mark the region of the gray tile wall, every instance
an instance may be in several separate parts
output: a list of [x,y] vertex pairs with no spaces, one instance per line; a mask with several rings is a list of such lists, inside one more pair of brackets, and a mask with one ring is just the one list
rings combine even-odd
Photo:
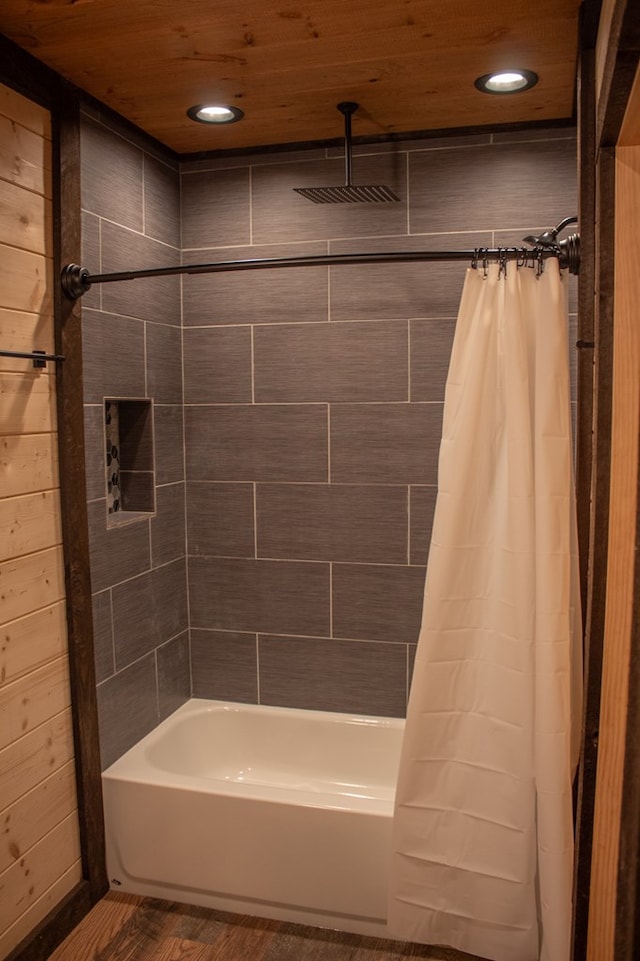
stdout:
[[[105,285],[84,297],[86,432],[99,704],[104,764],[115,758],[190,695],[393,716],[404,714],[421,614],[423,583],[435,497],[444,384],[465,265],[444,263],[263,270]],[[355,182],[388,183],[402,199],[399,204],[313,206],[291,188],[342,182],[343,165],[337,149],[197,160],[176,167],[103,123],[99,116],[86,120],[83,136],[84,262],[93,270],[172,264],[181,253],[184,263],[346,252],[468,248],[512,244],[576,211],[575,137],[572,129],[435,139],[355,148]],[[153,519],[106,530],[102,466],[100,406],[104,395],[153,397],[157,510]]]
[[[463,263],[272,269],[183,278],[187,539],[194,695],[310,708],[403,716],[421,616],[424,576],[435,498],[444,385],[464,273]],[[184,262],[301,256],[308,254],[511,245],[576,211],[576,150],[573,130],[551,130],[418,141],[355,149],[355,182],[389,184],[402,200],[397,205],[312,205],[291,188],[341,183],[343,165],[337,149],[182,163],[182,237]]]
[[[108,765],[191,695],[185,543],[185,499],[180,281],[173,278],[96,286],[83,299],[83,343],[87,482],[101,751],[103,767]],[[83,117],[82,132],[83,263],[94,273],[137,267],[156,267],[180,262],[179,172],[176,164],[148,151],[98,114]],[[154,412],[156,510],[154,515],[113,527],[107,527],[103,441],[103,398],[151,398]]]

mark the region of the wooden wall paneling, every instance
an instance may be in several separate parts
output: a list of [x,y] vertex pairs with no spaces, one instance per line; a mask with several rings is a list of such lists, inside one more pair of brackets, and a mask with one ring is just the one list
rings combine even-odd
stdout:
[[[80,694],[75,718],[69,710],[21,738],[18,749],[14,744],[0,752],[0,795],[10,801],[34,789],[43,770],[55,774],[61,766],[71,764],[78,775],[83,876],[75,884],[75,875],[61,878],[37,904],[37,916],[26,913],[12,930],[12,938],[23,938],[9,954],[7,961],[43,961],[107,889],[104,862],[99,759],[97,755],[97,709],[91,703],[96,687],[88,678],[87,663],[93,671],[93,647],[90,609],[87,617],[89,556],[80,531],[70,551],[65,542],[63,568],[67,598],[38,612],[44,619],[49,611],[54,622],[46,644],[39,652],[23,642],[30,629],[28,613],[10,622],[5,632],[12,639],[21,638],[20,654],[9,643],[2,664],[9,676],[17,677],[56,656],[62,604],[65,615],[62,622],[69,635],[70,682],[73,701]],[[1,138],[0,157],[21,155],[26,161],[21,170],[16,164],[6,179],[53,198],[54,255],[56,276],[62,262],[79,259],[80,216],[77,89],[15,45],[0,36],[0,81],[9,86],[0,88],[0,126],[21,96],[28,98],[17,138]],[[76,417],[72,431],[63,417],[57,437],[51,433],[11,434],[0,438],[0,484],[7,497],[55,488],[59,465],[62,472],[70,459],[83,459],[82,410],[76,405],[70,413]],[[54,280],[54,264],[47,262],[55,298],[35,297],[25,304],[16,299],[2,305],[13,317],[0,316],[0,324],[13,323],[16,349],[55,349],[55,343],[43,342],[44,319],[55,306],[57,344],[65,337],[59,332],[65,321],[58,282]],[[62,487],[63,539],[84,522],[84,479],[77,472],[65,475]],[[30,165],[47,152],[37,138],[51,140],[53,155],[44,165],[41,180],[26,181]],[[81,395],[79,335],[65,391]],[[13,266],[10,293],[25,275],[31,276],[33,264],[23,262]],[[29,369],[29,362],[4,361],[1,371],[19,373]],[[45,373],[58,383],[58,407],[63,406],[60,395],[64,379],[52,364]],[[85,608],[84,619],[67,614]],[[96,800],[92,811],[89,784]],[[4,954],[7,944],[1,943],[0,954]],[[51,116],[44,114],[38,105],[44,106]],[[65,453],[59,458],[58,444]]]
[[[638,511],[636,526],[632,625],[628,699],[627,730],[621,806],[621,841],[619,853],[617,904],[615,936],[615,961],[637,961],[640,955],[640,753],[637,749],[638,735],[640,728],[640,511]],[[637,469],[638,485],[635,501],[640,505],[640,462]]]
[[[50,321],[50,317],[44,312],[36,313],[30,313],[20,310],[13,310],[0,307],[0,343],[6,349],[21,351],[43,350],[49,353],[54,353],[54,341],[53,326]],[[0,356],[0,371],[23,373],[29,370],[29,361]],[[41,370],[39,374],[55,372],[51,366]]]
[[0,178],[0,243],[8,244],[46,256],[46,239],[51,230],[50,198],[26,189],[20,184],[16,185]]
[[0,113],[0,167],[4,172],[4,176],[7,181],[38,193],[48,198],[52,198],[52,179],[50,139],[46,139],[24,126],[13,123],[10,118]]
[[47,606],[64,598],[64,562],[62,549],[58,546],[26,556],[15,558],[0,564],[0,587],[3,597],[3,617],[11,621],[30,613],[34,608],[33,597],[36,593],[42,607]]
[[13,804],[9,806],[3,819],[6,824],[6,843],[0,850],[0,873],[14,863],[16,855],[20,856],[61,821],[72,813],[76,807],[75,775],[73,762],[69,761]]
[[0,649],[0,684],[9,683],[67,653],[66,613],[64,600],[61,600],[49,606],[2,625],[2,645]]
[[[0,114],[14,120],[19,115],[20,126],[35,134],[42,140],[50,143],[52,138],[51,127],[51,119],[49,111],[43,112],[38,103],[34,102],[26,91],[22,94],[12,87],[3,84],[0,88]],[[51,162],[44,161],[43,166],[51,170]],[[44,150],[40,147],[40,156],[44,158]],[[28,81],[28,74],[24,74],[22,79]]]
[[0,749],[12,743],[62,711],[70,707],[70,693],[68,679],[68,666],[66,657],[61,657],[31,672],[26,676],[5,686],[0,693]]
[[61,544],[60,500],[58,490],[48,490],[22,496],[0,499],[0,562],[18,556],[43,550],[50,546]]
[[26,359],[23,363],[27,368],[26,376],[15,373],[0,373],[0,401],[2,405],[2,428],[4,435],[21,434],[52,433],[56,431],[55,381],[47,376],[40,376],[40,372],[29,370],[30,361]]
[[73,759],[73,744],[71,710],[67,709],[19,740],[0,751],[0,795],[8,807],[40,783],[44,770],[50,775]]
[[[15,953],[20,943],[56,905],[79,901],[82,884],[77,797],[68,773],[73,771],[69,671],[64,603],[65,589],[59,490],[55,367],[35,371],[29,360],[5,359],[0,366],[0,513],[0,567],[2,638],[0,646],[0,801],[3,843],[0,876],[0,957]],[[49,348],[53,343],[53,286],[52,158],[50,113],[12,90],[0,86],[0,127],[8,135],[0,152],[0,245],[4,267],[0,277],[0,346],[9,349]]]
[[51,314],[53,306],[51,298],[51,292],[53,288],[53,265],[51,260],[39,254],[6,246],[3,251],[3,269],[0,275],[0,302],[4,308],[35,313],[42,312]]
[[[0,914],[0,926],[3,930],[20,917],[33,904],[64,874],[71,870],[75,884],[81,878],[79,840],[76,820],[75,811],[66,817],[14,863],[4,874],[3,879],[10,897],[4,901],[2,914]],[[70,866],[69,861],[69,852],[75,856]]]
[[56,437],[51,433],[8,435],[0,437],[0,486],[5,496],[9,496],[52,488],[57,478],[58,466],[58,455]]

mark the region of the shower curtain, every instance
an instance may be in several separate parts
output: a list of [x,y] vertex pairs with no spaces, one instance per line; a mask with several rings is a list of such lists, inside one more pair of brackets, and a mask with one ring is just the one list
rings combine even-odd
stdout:
[[466,271],[446,389],[435,518],[426,576],[424,605],[397,786],[389,908],[389,931],[405,940],[450,946],[495,961],[569,961],[573,854],[572,782],[579,751],[582,675],[581,637],[568,366],[566,286],[555,258],[542,271],[510,264]]

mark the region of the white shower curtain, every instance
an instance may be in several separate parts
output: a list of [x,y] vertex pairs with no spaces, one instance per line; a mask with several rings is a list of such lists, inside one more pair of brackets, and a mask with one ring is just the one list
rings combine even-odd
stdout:
[[447,382],[435,517],[426,578],[424,605],[397,787],[389,909],[390,932],[406,940],[451,946],[493,961],[569,961],[573,854],[572,781],[579,750],[582,677],[581,638],[568,366],[566,286],[555,259],[550,259],[539,278],[534,268],[509,264],[505,275],[497,265],[467,270]]

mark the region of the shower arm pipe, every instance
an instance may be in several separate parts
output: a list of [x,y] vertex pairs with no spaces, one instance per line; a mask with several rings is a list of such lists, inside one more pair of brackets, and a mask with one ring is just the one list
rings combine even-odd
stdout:
[[68,299],[76,300],[90,289],[92,285],[155,277],[163,277],[186,274],[190,275],[247,270],[279,268],[414,262],[468,261],[475,265],[493,262],[517,261],[532,264],[539,263],[551,257],[558,257],[561,269],[567,268],[576,275],[579,271],[579,235],[575,234],[551,247],[541,246],[530,248],[519,247],[499,248],[478,248],[471,250],[445,251],[414,251],[374,253],[311,255],[302,257],[253,259],[146,269],[92,275],[87,268],[74,264],[67,264],[61,271],[61,282],[63,290]]

